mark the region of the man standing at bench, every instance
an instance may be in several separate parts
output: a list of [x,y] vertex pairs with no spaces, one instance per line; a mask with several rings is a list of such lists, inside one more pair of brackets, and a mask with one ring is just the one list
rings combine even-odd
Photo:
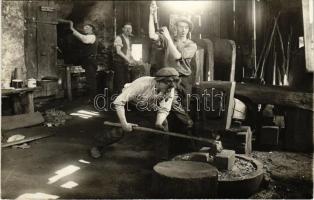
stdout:
[[119,93],[121,92],[125,84],[129,82],[129,67],[135,63],[131,53],[131,48],[132,44],[131,37],[133,36],[132,31],[132,27],[131,23],[127,22],[128,23],[125,23],[122,29],[122,34],[119,35],[115,38],[114,43],[114,52],[113,56],[114,64],[114,90]]

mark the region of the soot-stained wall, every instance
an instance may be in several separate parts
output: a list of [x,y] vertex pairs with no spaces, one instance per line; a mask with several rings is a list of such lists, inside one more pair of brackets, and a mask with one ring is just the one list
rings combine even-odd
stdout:
[[61,1],[56,1],[57,8],[58,12],[58,18],[68,19],[73,21],[76,28],[80,29],[84,23],[91,23],[95,26],[97,30],[96,34],[99,41],[105,45],[109,45],[113,39],[113,1],[74,1],[76,2],[68,1],[63,2]]
[[10,81],[13,71],[17,68],[21,69],[22,73],[22,77],[19,77],[25,80],[26,74],[26,70],[24,56],[24,29],[25,31],[24,20],[23,1],[2,1],[2,21],[2,42],[1,49],[2,53],[1,70],[1,83],[4,83],[5,80]]
[[[93,24],[96,29],[96,34],[98,45],[98,56],[101,61],[102,65],[110,65],[110,59],[108,60],[106,56],[106,52],[110,52],[108,50],[113,43],[114,36],[113,29],[113,1],[55,1],[58,14],[58,18],[72,20],[74,24],[74,27],[80,31],[85,23]],[[75,48],[77,41],[72,34],[67,24],[58,24],[57,29],[58,46],[61,50],[62,54],[57,55],[59,59],[63,59],[66,64],[77,64],[77,48]]]

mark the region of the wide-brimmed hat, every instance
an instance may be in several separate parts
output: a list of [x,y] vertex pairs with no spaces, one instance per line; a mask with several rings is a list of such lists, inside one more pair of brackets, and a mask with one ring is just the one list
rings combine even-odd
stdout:
[[85,21],[84,21],[82,25],[84,26],[87,25],[91,27],[92,27],[94,34],[97,30],[95,24],[95,23],[89,20]]
[[193,29],[193,25],[192,21],[188,18],[183,16],[181,16],[175,19],[175,23],[174,23],[176,26],[178,22],[184,22],[188,24],[189,26],[189,31],[191,32]]

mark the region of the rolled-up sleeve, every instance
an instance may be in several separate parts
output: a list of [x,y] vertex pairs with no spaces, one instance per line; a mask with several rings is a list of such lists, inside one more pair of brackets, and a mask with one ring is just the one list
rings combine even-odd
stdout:
[[94,35],[82,35],[81,37],[83,38],[81,38],[83,43],[86,44],[91,44],[95,43],[96,39],[96,36]]
[[123,45],[122,40],[120,36],[117,36],[114,41],[114,47],[118,46],[123,47]]
[[160,102],[158,110],[158,113],[162,113],[168,115],[171,109],[173,98],[174,100],[174,89],[173,87],[168,98],[166,99],[164,99]]
[[141,93],[141,87],[138,87],[138,84],[137,84],[133,82],[131,83],[130,83],[128,87],[124,88],[121,94],[114,100],[113,104],[114,104],[116,108],[120,106],[125,106],[125,104],[135,98],[136,98],[137,95]]
[[164,37],[165,36],[157,32],[156,34],[158,35],[158,39],[157,40],[153,40],[153,45],[158,48],[166,48],[168,43],[167,44],[168,40]]

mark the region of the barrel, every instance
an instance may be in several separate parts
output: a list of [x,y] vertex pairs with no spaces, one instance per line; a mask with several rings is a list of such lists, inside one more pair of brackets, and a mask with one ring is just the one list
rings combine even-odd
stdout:
[[166,162],[161,162],[155,165],[153,169],[154,169],[152,181],[152,191],[154,195],[154,198],[213,198],[217,197],[218,171],[215,167],[209,164],[200,162],[188,161],[164,161]]

